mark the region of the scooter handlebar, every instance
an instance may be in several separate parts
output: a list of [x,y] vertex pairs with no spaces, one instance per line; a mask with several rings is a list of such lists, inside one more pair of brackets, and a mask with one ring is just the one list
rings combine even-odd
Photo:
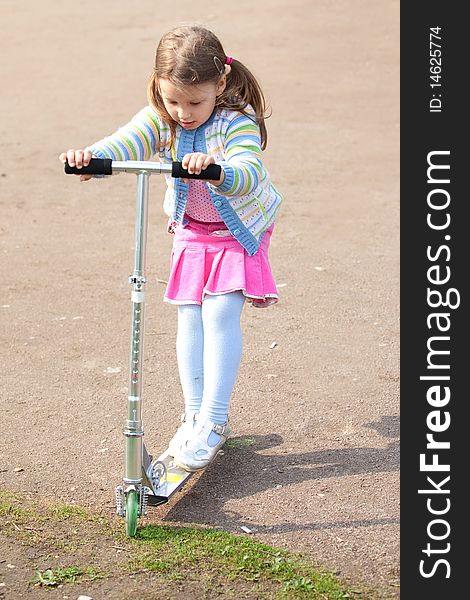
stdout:
[[221,175],[221,169],[220,165],[214,164],[210,164],[206,169],[202,170],[200,174],[189,174],[187,170],[183,168],[181,162],[176,162],[176,161],[172,163],[172,171],[171,173],[172,177],[177,178],[199,179],[206,180],[219,180]]
[[[165,163],[126,161],[115,162],[115,171],[138,172],[148,170],[149,173],[156,172],[171,174],[172,177],[177,178],[199,179],[206,180],[219,180],[221,175],[221,165],[211,164],[199,174],[189,174],[187,170],[183,168],[181,162]],[[66,174],[70,174],[83,175],[87,174],[94,175],[111,175],[113,172],[113,161],[109,159],[92,158],[88,165],[80,168],[72,167],[66,162],[64,166],[64,170]]]
[[84,166],[80,168],[75,167],[71,167],[67,161],[64,166],[64,170],[66,174],[75,174],[106,175],[112,175],[112,160],[107,158],[103,159],[97,158],[92,158],[87,166]]

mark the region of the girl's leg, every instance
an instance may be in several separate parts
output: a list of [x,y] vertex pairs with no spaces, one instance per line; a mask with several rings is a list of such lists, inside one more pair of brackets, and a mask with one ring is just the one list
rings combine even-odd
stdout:
[[178,305],[178,327],[176,343],[177,360],[181,384],[185,401],[185,413],[199,413],[203,395],[204,378],[203,369],[204,337],[202,314],[201,306],[194,304]]
[[203,351],[204,345],[201,309],[199,305],[188,304],[178,306],[178,327],[176,345],[178,366],[185,404],[185,411],[182,417],[180,426],[170,441],[168,447],[169,454],[174,456],[179,452],[182,445],[186,443],[188,439],[192,434],[195,426],[203,395]]
[[203,396],[198,419],[192,434],[186,443],[180,446],[180,450],[174,455],[176,464],[189,471],[195,471],[207,466],[215,456],[229,434],[227,423],[230,399],[238,372],[242,350],[242,340],[240,318],[244,302],[244,295],[240,292],[210,296],[204,299],[202,306],[202,317],[204,336],[204,375]]
[[[230,398],[236,381],[242,353],[242,336],[240,320],[245,298],[241,291],[230,293],[205,297],[202,307],[202,318],[204,333],[204,376],[203,397],[200,409],[201,420],[207,420],[217,424],[224,424],[228,418]],[[217,442],[219,438],[218,434],[212,433],[209,442]]]

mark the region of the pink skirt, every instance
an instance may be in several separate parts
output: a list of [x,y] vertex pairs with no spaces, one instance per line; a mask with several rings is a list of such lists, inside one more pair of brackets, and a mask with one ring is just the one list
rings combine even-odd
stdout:
[[240,290],[254,307],[266,307],[278,301],[278,295],[268,258],[268,248],[274,224],[267,230],[256,254],[252,257],[229,232],[224,223],[202,223],[191,220],[186,227],[176,226],[171,259],[170,274],[164,297],[165,302],[177,304],[202,304],[205,296],[223,294]]

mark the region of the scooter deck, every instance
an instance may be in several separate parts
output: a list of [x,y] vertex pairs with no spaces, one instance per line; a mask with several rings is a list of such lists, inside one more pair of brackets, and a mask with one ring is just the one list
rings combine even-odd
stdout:
[[[156,506],[165,503],[182,487],[193,474],[175,465],[173,461],[173,456],[169,455],[167,450],[155,460],[147,452],[144,445],[143,452],[143,470],[145,474],[145,482],[148,487],[148,506]],[[162,475],[156,488],[152,483],[150,472],[154,464],[162,465]]]

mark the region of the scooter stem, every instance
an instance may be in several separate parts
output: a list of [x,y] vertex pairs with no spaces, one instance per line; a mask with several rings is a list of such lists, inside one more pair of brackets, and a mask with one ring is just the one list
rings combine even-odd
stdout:
[[127,418],[123,431],[126,438],[125,459],[124,482],[129,485],[138,485],[142,483],[142,469],[143,439],[144,431],[142,417],[143,368],[144,346],[144,319],[146,270],[146,251],[149,172],[137,172],[136,222],[135,229],[135,243],[134,270],[128,281],[132,286],[131,298],[132,302],[132,326],[130,356],[129,384]]

